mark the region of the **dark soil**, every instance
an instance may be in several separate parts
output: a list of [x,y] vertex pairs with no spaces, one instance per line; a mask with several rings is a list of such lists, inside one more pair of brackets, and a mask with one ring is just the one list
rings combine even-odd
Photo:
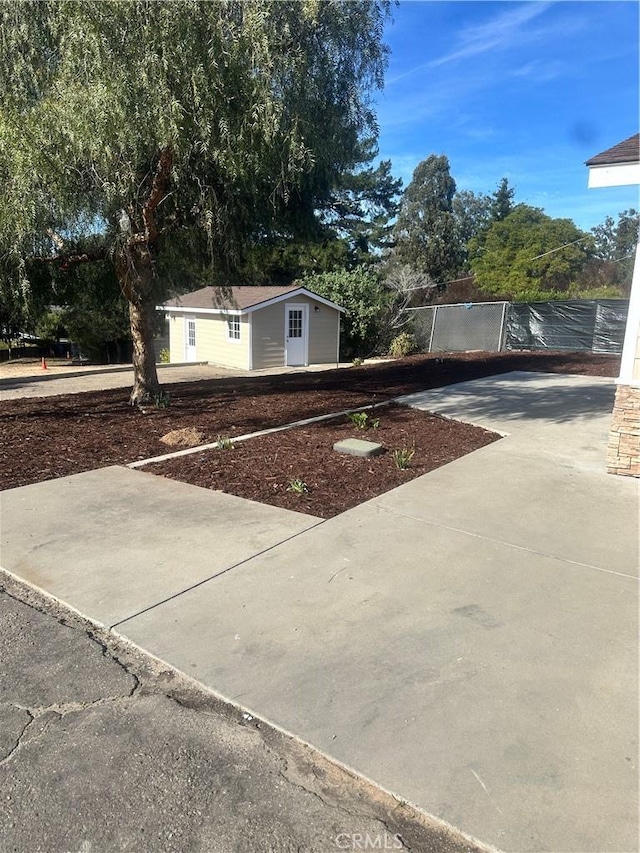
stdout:
[[[114,464],[124,464],[165,453],[170,449],[159,439],[172,430],[195,426],[214,442],[219,434],[232,437],[310,417],[381,402],[408,393],[515,370],[609,376],[618,375],[619,356],[548,352],[540,353],[474,353],[414,356],[401,360],[332,371],[243,378],[234,377],[163,386],[172,399],[169,408],[142,411],[129,407],[127,388],[54,397],[11,400],[0,403],[0,488],[11,488]],[[323,450],[310,455],[310,445],[335,427],[315,427],[300,439],[301,432],[283,433],[235,448],[223,468],[227,473],[206,484],[262,501],[267,493],[285,490],[289,476],[303,478],[312,491],[301,500],[287,492],[285,505],[311,512],[305,501],[314,496],[313,515],[330,515],[353,503],[353,492],[369,497],[364,481],[377,480],[376,494],[387,490],[412,475],[395,470],[390,454],[370,463],[376,474],[362,474],[362,484],[353,482],[363,469],[360,460],[341,460],[324,474]],[[424,415],[416,415],[405,436],[416,436],[416,447],[420,447],[409,471],[424,473],[483,444],[469,443],[468,427],[458,433],[455,425],[438,418],[431,420],[432,428],[446,423],[448,432],[442,445],[433,432],[427,440],[416,421],[424,421]],[[196,462],[184,462],[184,468],[166,472],[192,482],[199,482],[189,471]],[[391,449],[405,445],[401,435],[387,435],[384,443]],[[255,453],[244,476],[235,476],[244,457]],[[273,469],[276,450],[282,458],[287,446],[286,468]],[[253,490],[235,486],[241,480],[255,482]],[[216,452],[216,470],[220,469],[222,453]],[[352,493],[346,504],[341,503],[343,493]],[[341,465],[345,477],[337,476]]]
[[[207,488],[216,489],[242,497],[326,518],[331,517],[498,439],[496,434],[473,426],[452,421],[400,405],[382,405],[369,413],[369,421],[380,419],[378,428],[357,429],[347,416],[259,437],[236,443],[233,448],[207,451],[145,466],[144,470]],[[385,453],[372,458],[356,457],[334,452],[333,443],[347,438],[357,438],[381,444]],[[394,450],[414,451],[407,469],[399,469],[394,459]],[[301,493],[293,488],[292,480],[305,485]]]

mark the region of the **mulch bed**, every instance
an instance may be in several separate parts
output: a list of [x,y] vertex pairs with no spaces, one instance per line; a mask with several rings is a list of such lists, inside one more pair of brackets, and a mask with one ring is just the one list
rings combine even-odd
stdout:
[[[359,429],[346,417],[258,437],[237,443],[232,448],[201,452],[146,466],[142,470],[210,489],[216,489],[242,497],[325,518],[331,517],[498,439],[495,433],[391,403],[368,412],[369,420],[380,419],[379,427]],[[334,452],[333,444],[346,438],[357,438],[382,444],[385,453],[372,458],[355,457]],[[393,456],[393,450],[413,450],[414,454],[405,470],[398,469]],[[291,482],[298,480],[306,486],[302,493],[292,490]]]
[[[159,439],[172,430],[195,426],[214,442],[218,435],[236,436],[314,416],[390,400],[396,396],[515,370],[607,376],[617,376],[620,356],[600,356],[587,353],[474,353],[412,356],[406,359],[332,371],[243,378],[234,377],[162,386],[170,393],[171,403],[167,409],[151,409],[144,413],[129,406],[127,388],[63,396],[4,401],[0,403],[0,488],[6,489],[115,464],[124,464],[162,454],[170,450]],[[322,515],[318,493],[336,492],[323,511],[331,513],[340,506],[338,492],[351,491],[366,497],[365,480],[376,480],[384,485],[376,493],[396,485],[409,475],[393,470],[383,477],[382,468],[390,462],[390,454],[372,463],[375,475],[362,474],[362,483],[351,482],[363,470],[359,460],[342,460],[347,482],[338,478],[334,468],[322,482],[320,454],[310,457],[309,442],[334,427],[314,427],[309,437],[297,438],[302,432],[282,433],[254,444],[256,456],[249,467],[255,474],[253,491],[243,486],[243,496],[263,501],[275,482],[286,482],[289,476],[303,477],[316,495],[313,514]],[[410,470],[420,474],[472,450],[467,434],[452,429],[443,447],[433,437],[427,441],[420,431],[421,455],[417,454]],[[237,446],[230,457],[227,481],[217,478],[215,488],[236,489],[236,471],[244,455],[254,452]],[[272,468],[277,449],[284,459],[286,446],[287,466],[299,473],[277,472]],[[304,510],[304,502],[287,492],[285,505]],[[389,437],[389,447],[402,446],[400,437]],[[431,427],[451,423],[434,418]],[[411,424],[412,434],[418,435],[418,426]],[[257,465],[260,458],[270,461]]]

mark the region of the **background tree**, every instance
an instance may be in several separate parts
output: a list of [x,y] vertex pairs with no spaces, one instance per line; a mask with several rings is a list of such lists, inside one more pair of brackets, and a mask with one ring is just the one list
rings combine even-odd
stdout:
[[367,356],[376,350],[379,342],[380,318],[388,303],[388,297],[378,272],[369,267],[363,266],[350,270],[340,270],[307,276],[301,280],[301,284],[318,294],[342,306],[346,312],[343,316],[341,324],[343,340],[342,352],[348,358],[359,356]]
[[15,344],[19,339],[20,335],[34,330],[34,322],[29,310],[28,301],[24,299],[20,293],[16,293],[13,289],[0,287],[0,339],[6,344],[10,359],[12,355],[12,351]]
[[630,209],[619,213],[617,222],[611,217],[607,217],[603,223],[591,229],[594,240],[594,257],[587,266],[581,278],[582,288],[586,291],[618,297],[628,296],[630,292],[635,254],[635,249],[639,239],[640,218],[636,210]]
[[570,219],[551,219],[541,210],[520,203],[505,219],[493,223],[483,239],[482,248],[472,262],[472,269],[478,284],[485,292],[508,296],[515,301],[530,301],[569,297],[575,294],[577,279],[591,255],[592,245],[590,236],[579,230]]
[[486,232],[492,221],[491,215],[492,201],[490,196],[482,193],[478,194],[467,190],[455,192],[452,202],[452,209],[455,225],[455,232],[460,258],[460,272],[468,272],[470,262],[468,246],[471,240]]
[[[321,221],[335,233],[336,237],[347,241],[356,264],[375,262],[382,251],[391,245],[393,227],[392,223],[398,212],[402,180],[393,178],[391,171],[391,161],[385,160],[376,167],[368,166],[339,174],[329,198],[321,207],[320,213]],[[363,153],[363,159],[370,163],[377,153],[370,140]]]
[[370,139],[357,156],[364,159],[359,167],[338,173],[326,199],[317,199],[316,220],[305,234],[284,233],[264,238],[258,237],[248,254],[248,260],[242,271],[243,278],[256,284],[271,283],[288,283],[305,275],[354,268],[363,264],[377,264],[382,254],[391,245],[392,221],[397,213],[402,181],[391,176],[391,161],[383,161],[375,168],[369,165],[378,152]]
[[491,222],[499,222],[505,219],[513,210],[515,206],[513,202],[516,189],[509,187],[507,178],[503,176],[496,190],[491,197],[489,214]]
[[[326,198],[338,172],[354,167],[363,141],[376,135],[369,93],[381,85],[386,57],[381,31],[390,6],[383,2],[274,2],[270,0],[219,3],[197,2],[61,0],[38,4],[6,1],[0,8],[0,88],[4,94],[0,110],[0,238],[5,249],[2,264],[16,291],[28,285],[29,257],[62,267],[105,259],[112,263],[129,311],[135,379],[131,402],[142,402],[159,390],[152,344],[154,308],[159,295],[158,267],[164,254],[178,253],[184,236],[198,229],[204,237],[211,269],[217,272],[239,268],[244,250],[254,240],[275,233],[295,233],[314,217],[316,198]],[[86,242],[97,231],[103,244]]]
[[450,173],[449,161],[446,156],[431,155],[416,167],[411,181],[403,195],[394,232],[396,242],[394,253],[399,263],[427,274],[439,285],[450,279],[455,278],[461,263],[459,244],[456,238],[456,225],[453,209],[453,200],[456,190],[456,184]]
[[437,286],[428,274],[417,271],[411,267],[392,264],[386,267],[383,274],[383,283],[387,293],[386,305],[378,320],[379,328],[379,348],[380,352],[386,352],[395,336],[411,323],[411,314],[407,309],[423,305],[430,301],[431,294],[437,290]]

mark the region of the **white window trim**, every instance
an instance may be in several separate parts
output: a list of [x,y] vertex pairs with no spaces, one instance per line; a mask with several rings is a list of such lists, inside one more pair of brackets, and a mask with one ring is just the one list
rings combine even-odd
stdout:
[[[226,315],[225,320],[227,335],[227,341],[234,344],[240,344],[242,341],[242,324],[240,316],[236,315]],[[237,323],[238,333],[237,337],[232,334],[230,322]]]

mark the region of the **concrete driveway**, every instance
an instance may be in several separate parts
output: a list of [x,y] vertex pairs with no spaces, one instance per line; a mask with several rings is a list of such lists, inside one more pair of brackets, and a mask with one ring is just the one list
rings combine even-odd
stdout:
[[233,499],[220,501],[215,494],[180,484],[180,495],[141,472],[112,468],[2,493],[2,567],[56,596],[214,689],[217,693],[319,748],[392,792],[483,841],[508,851],[634,851],[638,849],[638,601],[638,481],[604,474],[605,447],[614,387],[611,380],[583,377],[507,374],[412,396],[407,403],[509,433],[507,438],[325,522]]
[[[50,364],[44,371],[37,362],[26,363],[16,362],[0,365],[0,400],[53,396],[111,389],[133,387],[133,370],[130,365],[92,366],[73,366],[60,361]],[[205,363],[183,364],[156,364],[161,385],[233,377],[252,377],[285,373],[316,371],[335,369],[336,364],[314,365],[299,368],[283,367],[254,371],[238,370]],[[352,367],[350,363],[340,363],[339,368]]]

